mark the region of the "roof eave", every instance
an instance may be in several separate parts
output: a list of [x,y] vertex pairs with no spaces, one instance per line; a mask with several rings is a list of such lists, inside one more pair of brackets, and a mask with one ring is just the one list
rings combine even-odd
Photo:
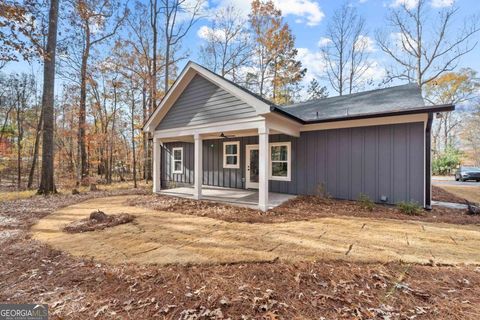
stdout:
[[281,109],[275,106],[271,106],[270,109],[271,112],[274,112],[291,119],[301,124],[303,124],[307,123],[303,120]]
[[349,116],[333,118],[326,119],[310,120],[303,120],[298,118],[293,115],[286,112],[278,108],[272,107],[271,110],[278,113],[291,118],[303,124],[309,124],[322,123],[352,120],[393,116],[415,114],[428,113],[447,112],[455,110],[455,105],[451,104],[446,104],[444,105],[437,105],[414,109],[407,110],[403,110],[381,113],[372,113],[353,116]]

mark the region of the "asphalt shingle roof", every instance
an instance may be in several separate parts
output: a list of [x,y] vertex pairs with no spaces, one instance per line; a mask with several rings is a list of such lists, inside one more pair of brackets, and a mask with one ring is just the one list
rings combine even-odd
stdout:
[[425,104],[421,94],[421,89],[415,84],[404,85],[381,89],[322,99],[314,100],[296,104],[276,107],[278,109],[294,117],[306,122],[346,118],[351,118],[363,116],[409,111],[413,111],[425,108]]

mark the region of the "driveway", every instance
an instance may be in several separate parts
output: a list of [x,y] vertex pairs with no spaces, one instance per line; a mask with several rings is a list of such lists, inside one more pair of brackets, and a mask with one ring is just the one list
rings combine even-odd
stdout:
[[463,181],[455,181],[455,178],[452,176],[433,176],[432,179],[432,184],[435,185],[441,186],[445,185],[460,186],[472,187],[476,187],[480,188],[480,182],[472,181],[471,180],[462,182]]
[[[111,263],[166,264],[208,264],[271,261],[277,259],[289,261],[330,259],[370,262],[403,261],[417,263],[427,263],[432,260],[438,263],[455,264],[459,263],[480,264],[480,227],[392,220],[345,217],[341,218],[324,218],[283,223],[238,223],[129,206],[125,205],[128,196],[93,199],[61,209],[42,219],[32,227],[33,237],[48,244],[57,249],[66,251],[75,256],[91,257],[97,260]],[[65,224],[88,216],[90,212],[99,209],[109,214],[130,213],[137,217],[135,222],[99,231],[74,234],[68,234],[60,231]]]

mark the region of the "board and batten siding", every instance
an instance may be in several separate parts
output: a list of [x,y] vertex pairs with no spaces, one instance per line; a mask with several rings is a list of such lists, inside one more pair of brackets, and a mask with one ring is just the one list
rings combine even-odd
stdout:
[[[362,192],[376,202],[381,202],[382,195],[386,197],[388,203],[397,203],[401,201],[414,201],[420,204],[424,204],[424,122],[314,131],[302,132],[299,138],[282,135],[270,135],[270,142],[291,142],[291,181],[269,181],[269,191],[282,193],[314,195],[323,189],[335,198],[356,200]],[[203,144],[203,185],[235,188],[245,188],[245,145],[258,143],[258,136],[225,139],[205,140]],[[193,143],[166,143],[164,147],[166,156],[162,156],[162,180],[162,185],[166,186],[170,180],[179,183],[193,184]],[[240,169],[223,169],[223,141],[240,141]],[[171,174],[171,148],[183,145],[186,169],[183,175]]]
[[235,96],[214,84],[197,74],[190,82],[177,100],[170,109],[155,130],[160,130],[199,125],[216,122],[246,118],[256,116],[255,109]]

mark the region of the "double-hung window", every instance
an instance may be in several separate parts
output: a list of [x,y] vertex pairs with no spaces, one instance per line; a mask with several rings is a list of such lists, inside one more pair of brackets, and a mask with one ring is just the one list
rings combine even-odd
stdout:
[[280,142],[278,143],[270,143],[270,167],[269,165],[270,173],[269,180],[290,181],[291,179],[291,142]]
[[176,148],[172,148],[172,172],[176,174],[182,174],[183,172],[183,148],[181,147],[174,147]]
[[240,142],[238,141],[234,141],[232,142],[224,142],[223,145],[223,168],[231,168],[238,169],[240,166],[239,152],[240,148]]

